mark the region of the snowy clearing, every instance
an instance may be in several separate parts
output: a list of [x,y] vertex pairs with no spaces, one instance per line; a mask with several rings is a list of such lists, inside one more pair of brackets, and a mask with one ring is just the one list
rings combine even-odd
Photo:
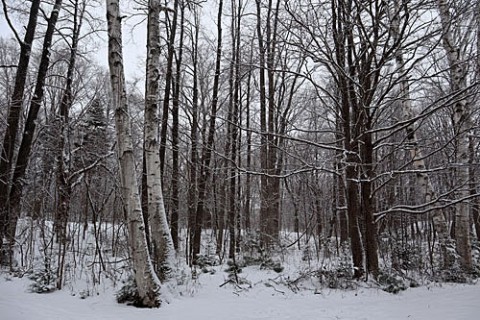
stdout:
[[[219,286],[225,282],[225,273],[219,272],[214,275],[201,275],[196,284],[189,287],[190,294],[177,297],[169,304],[165,304],[159,309],[140,309],[115,303],[113,288],[105,288],[97,296],[81,299],[78,294],[74,296],[67,290],[44,294],[28,293],[28,286],[31,282],[27,279],[10,278],[2,275],[0,282],[0,318],[7,320],[26,320],[47,319],[51,320],[140,319],[144,320],[155,319],[188,319],[203,320],[226,319],[232,320],[295,319],[431,319],[439,320],[446,319],[467,320],[478,319],[480,315],[480,285],[438,284],[417,288],[412,288],[395,295],[372,288],[360,288],[350,291],[324,289],[317,293],[310,291],[302,291],[296,294],[287,289],[268,286],[262,281],[253,284],[248,290],[236,291],[231,285]],[[256,270],[248,268],[244,275],[256,278]]]

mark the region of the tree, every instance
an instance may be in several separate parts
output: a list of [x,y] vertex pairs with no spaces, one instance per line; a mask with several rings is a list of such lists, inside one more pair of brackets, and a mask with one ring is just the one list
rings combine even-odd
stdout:
[[160,152],[158,140],[158,82],[160,71],[160,50],[159,17],[161,6],[159,0],[150,0],[148,13],[147,68],[145,102],[145,123],[144,127],[145,133],[145,156],[147,180],[148,208],[154,257],[157,273],[162,281],[170,278],[173,271],[174,247],[168,224],[163,198]]
[[[3,239],[6,234],[10,243],[14,236],[10,234],[13,227],[11,227],[12,221],[9,204],[10,204],[9,195],[12,186],[11,177],[14,160],[14,151],[17,144],[17,138],[22,111],[23,99],[31,54],[32,46],[34,39],[37,22],[37,19],[41,1],[33,0],[31,4],[28,22],[23,42],[15,31],[15,34],[20,46],[20,52],[15,79],[15,83],[9,108],[6,130],[2,146],[0,161],[0,247],[3,251]],[[2,0],[6,14],[6,3]]]
[[256,0],[257,34],[260,66],[259,70],[260,102],[261,160],[262,173],[261,182],[260,200],[261,204],[260,215],[260,229],[263,247],[270,247],[278,241],[279,227],[280,181],[278,177],[277,164],[277,147],[275,143],[276,125],[275,76],[276,50],[277,48],[277,31],[280,1],[277,1],[275,7],[273,7],[273,1],[268,1],[267,11],[265,19],[266,23],[265,34],[262,30],[262,1]]
[[125,80],[123,64],[121,20],[119,5],[119,0],[106,0],[108,31],[110,79],[111,83],[115,112],[116,134],[117,140],[118,156],[120,164],[121,183],[123,198],[123,205],[127,218],[130,246],[136,285],[138,292],[140,305],[148,307],[158,307],[161,303],[159,292],[161,284],[154,270],[148,251],[139,193],[136,177],[131,128],[125,84]]
[[186,4],[182,2],[180,5],[181,14],[180,21],[180,33],[179,37],[180,41],[176,59],[176,72],[174,80],[174,84],[172,108],[172,177],[171,181],[172,191],[171,219],[170,220],[172,239],[175,249],[178,250],[179,246],[179,207],[180,201],[179,186],[180,170],[179,155],[180,151],[179,136],[179,120],[180,98],[182,75],[182,65],[185,28],[185,18]]
[[[469,136],[469,132],[472,126],[465,93],[467,88],[465,64],[461,50],[454,42],[452,27],[453,20],[452,19],[449,6],[447,0],[437,0],[437,4],[441,22],[442,30],[441,38],[445,50],[450,72],[450,79],[451,93],[455,96],[453,102],[454,111],[453,116],[453,120],[457,143],[457,154],[459,164],[457,180],[458,187],[457,196],[460,199],[466,199],[470,196],[469,183],[469,147],[470,143]],[[456,209],[455,218],[455,234],[457,247],[457,251],[460,257],[461,266],[466,270],[472,270],[472,261],[470,231],[470,215],[469,202],[461,200]]]
[[[210,166],[213,150],[215,136],[216,122],[218,108],[219,92],[222,51],[222,19],[223,1],[220,0],[218,4],[217,27],[217,45],[215,71],[210,116],[206,138],[206,142],[203,147],[201,158],[201,171],[198,177],[198,194],[195,214],[189,222],[189,227],[190,248],[189,252],[190,262],[195,262],[198,254],[200,253],[201,241],[201,235],[205,212],[205,206],[207,194],[207,183],[211,174],[211,170]],[[192,152],[196,152],[194,149]]]
[[72,192],[72,180],[78,175],[70,175],[70,151],[67,150],[68,142],[69,113],[73,103],[73,96],[72,87],[78,51],[78,44],[85,7],[85,1],[81,7],[78,0],[74,3],[72,41],[70,48],[70,53],[68,59],[68,64],[65,87],[61,99],[60,106],[60,110],[57,123],[60,129],[57,136],[58,141],[57,170],[57,184],[59,199],[59,205],[55,215],[54,226],[58,241],[61,247],[57,279],[57,288],[61,290],[63,278],[64,262],[66,252],[67,238],[67,224]]
[[[416,188],[419,201],[429,204],[435,197],[435,192],[432,183],[428,174],[425,170],[427,166],[425,162],[425,158],[418,142],[418,132],[415,126],[415,121],[411,121],[417,116],[413,109],[408,76],[405,66],[405,61],[403,52],[403,48],[400,44],[395,53],[395,57],[399,78],[398,82],[400,87],[399,92],[403,117],[403,121],[407,124],[405,127],[406,133],[406,137],[410,152],[413,166],[417,172],[416,176]],[[399,1],[396,1],[393,8],[391,23],[391,30],[395,42],[401,43],[409,23],[408,18],[410,10],[406,4],[400,5]],[[447,267],[451,265],[451,258],[447,248],[450,241],[447,222],[444,214],[440,209],[434,213],[433,220],[436,229],[440,240],[441,249],[444,259],[444,266]]]

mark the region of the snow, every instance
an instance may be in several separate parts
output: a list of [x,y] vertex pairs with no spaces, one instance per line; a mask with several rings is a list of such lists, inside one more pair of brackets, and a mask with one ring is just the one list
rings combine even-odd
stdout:
[[35,320],[42,319],[57,320],[97,319],[107,320],[138,319],[147,320],[160,319],[171,320],[184,319],[207,320],[226,319],[230,320],[337,319],[390,319],[433,319],[437,320],[448,319],[464,320],[480,318],[480,284],[471,285],[453,284],[433,284],[417,288],[412,288],[395,295],[384,292],[378,289],[364,286],[349,291],[322,289],[317,292],[305,290],[295,293],[285,287],[275,287],[275,283],[265,278],[273,279],[278,275],[249,266],[241,275],[251,281],[251,285],[241,290],[229,284],[220,287],[226,280],[226,273],[219,268],[215,275],[201,274],[200,278],[182,287],[183,295],[176,296],[170,304],[165,304],[159,309],[139,309],[129,306],[117,304],[114,298],[114,289],[107,287],[98,290],[98,295],[81,299],[79,294],[74,295],[67,289],[47,294],[37,294],[28,292],[29,279],[12,278],[4,274],[0,275],[0,319],[11,320]]

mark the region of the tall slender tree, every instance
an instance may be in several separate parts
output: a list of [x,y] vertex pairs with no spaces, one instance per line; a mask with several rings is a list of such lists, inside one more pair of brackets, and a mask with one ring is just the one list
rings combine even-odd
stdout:
[[29,105],[28,113],[23,132],[15,164],[13,167],[13,174],[11,182],[11,188],[7,193],[8,198],[6,202],[8,205],[9,215],[7,233],[13,238],[15,234],[19,213],[22,194],[24,184],[21,182],[25,175],[30,158],[36,127],[36,122],[39,111],[42,104],[45,90],[45,83],[50,62],[51,50],[52,43],[60,11],[62,7],[62,0],[56,0],[49,17],[47,20],[47,29],[43,41],[42,53],[36,79],[34,93]]
[[[12,231],[13,227],[9,227],[12,216],[10,213],[9,203],[9,195],[11,187],[11,178],[14,160],[14,151],[17,145],[17,138],[21,117],[26,82],[31,54],[32,47],[34,39],[40,5],[41,0],[33,0],[31,4],[28,22],[25,35],[23,41],[17,36],[17,40],[20,46],[20,52],[19,59],[16,71],[15,80],[12,97],[10,101],[6,130],[1,149],[0,166],[0,249],[2,249],[4,237],[8,229]],[[3,2],[5,14],[8,19],[5,2]],[[13,240],[14,235],[10,234],[6,236],[11,240]],[[0,261],[1,264],[5,261]]]
[[137,184],[131,126],[131,122],[127,99],[123,62],[122,33],[119,0],[106,0],[108,31],[108,42],[109,46],[108,55],[112,91],[115,110],[115,118],[118,156],[120,164],[121,184],[123,199],[123,207],[126,213],[130,247],[136,284],[139,298],[138,304],[148,307],[158,307],[161,303],[159,292],[161,284],[154,270],[147,246],[145,231],[145,225],[143,220],[139,190]]
[[[472,127],[467,101],[465,97],[467,85],[466,66],[461,50],[455,43],[453,35],[453,22],[448,1],[444,0],[437,0],[437,4],[441,22],[442,29],[441,38],[445,50],[450,72],[450,79],[451,93],[456,96],[453,103],[453,115],[454,127],[457,143],[457,158],[459,163],[459,167],[457,171],[457,180],[458,189],[457,196],[460,200],[468,198],[470,194],[469,187],[469,132]],[[472,269],[472,259],[470,233],[470,213],[469,202],[461,200],[456,209],[455,218],[455,234],[457,247],[457,251],[460,257],[460,262],[462,267],[467,270]]]
[[158,275],[162,281],[170,278],[174,270],[173,262],[175,253],[172,239],[168,224],[163,197],[161,170],[160,150],[158,140],[158,103],[159,89],[158,82],[160,71],[160,28],[159,19],[161,7],[160,0],[150,0],[148,13],[147,66],[145,104],[145,122],[144,126],[145,134],[145,154],[147,182],[148,208],[151,232],[151,241],[153,246],[154,260]]
[[200,252],[201,244],[201,234],[203,226],[203,222],[205,213],[205,206],[207,194],[207,183],[211,174],[210,166],[213,150],[215,136],[216,122],[218,108],[221,64],[222,52],[222,26],[223,4],[223,0],[219,0],[218,6],[217,25],[217,45],[215,71],[210,115],[206,139],[202,152],[201,160],[201,171],[198,178],[198,196],[194,220],[189,221],[190,245],[190,261],[195,261],[197,256]]

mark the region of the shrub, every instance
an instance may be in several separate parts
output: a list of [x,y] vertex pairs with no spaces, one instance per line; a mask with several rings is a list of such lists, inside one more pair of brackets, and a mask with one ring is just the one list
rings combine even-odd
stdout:
[[48,269],[43,270],[34,272],[27,277],[34,282],[29,286],[29,291],[36,293],[48,293],[52,292],[56,290],[55,281],[56,283],[56,275],[52,270]]
[[139,296],[137,287],[136,282],[133,275],[130,275],[126,280],[122,281],[123,285],[120,289],[116,294],[116,299],[118,303],[136,306],[141,306],[142,304]]

